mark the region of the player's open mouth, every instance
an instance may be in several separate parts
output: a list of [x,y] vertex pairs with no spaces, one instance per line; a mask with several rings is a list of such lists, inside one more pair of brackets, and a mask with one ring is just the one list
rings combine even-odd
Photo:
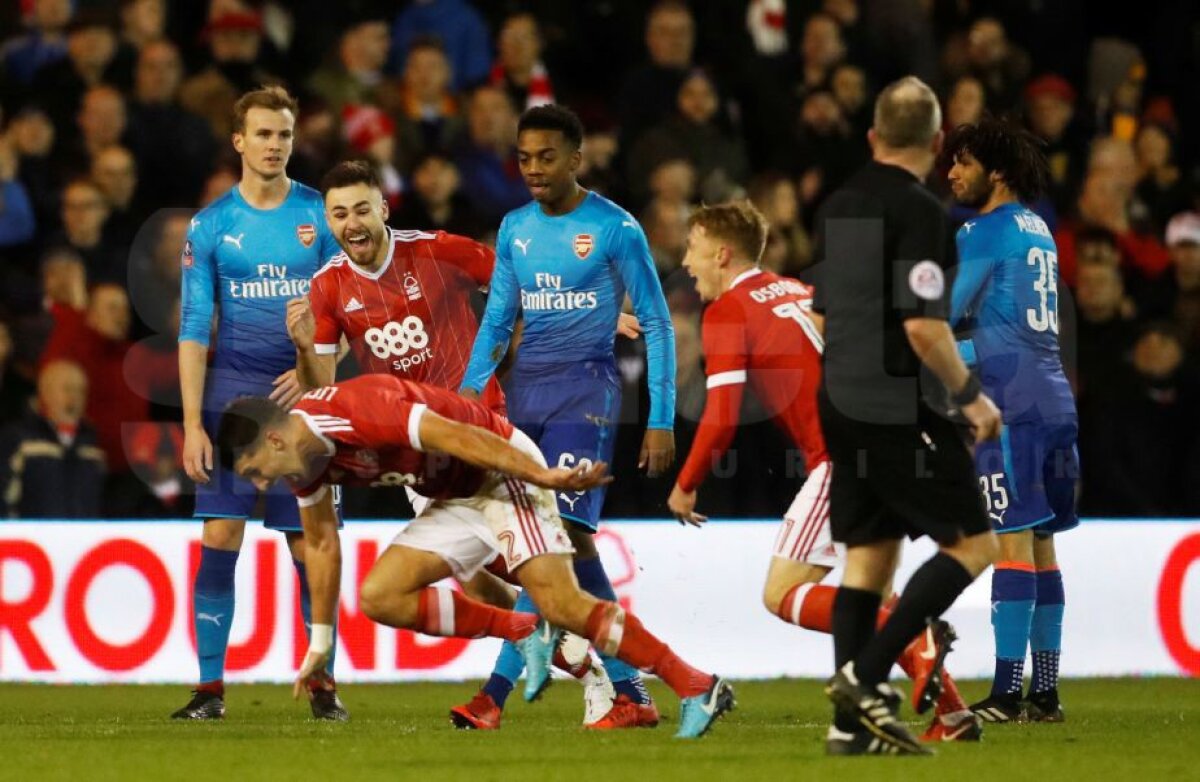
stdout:
[[548,189],[545,183],[534,183],[526,183],[531,193],[536,196],[545,193]]
[[355,250],[361,250],[365,249],[370,245],[371,241],[370,235],[366,233],[360,234],[350,234],[346,235],[346,240],[348,245]]

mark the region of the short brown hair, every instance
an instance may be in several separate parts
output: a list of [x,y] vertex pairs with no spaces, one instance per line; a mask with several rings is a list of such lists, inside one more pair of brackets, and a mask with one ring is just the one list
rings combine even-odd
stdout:
[[347,160],[337,164],[321,178],[319,190],[323,196],[333,189],[359,184],[365,184],[372,188],[382,190],[381,183],[373,165],[369,162],[364,160]]
[[916,77],[908,76],[891,83],[880,94],[875,103],[873,125],[874,132],[889,148],[898,149],[928,146],[941,128],[942,119],[941,109],[936,96],[929,86]]
[[298,102],[285,88],[279,85],[266,85],[242,95],[234,105],[234,132],[241,133],[245,131],[245,122],[248,111],[252,108],[262,108],[277,111],[289,110],[295,118],[298,114]]
[[689,228],[699,225],[710,235],[733,244],[753,263],[758,264],[766,244],[768,235],[768,223],[764,215],[748,200],[742,199],[714,205],[705,205],[694,211],[687,220]]

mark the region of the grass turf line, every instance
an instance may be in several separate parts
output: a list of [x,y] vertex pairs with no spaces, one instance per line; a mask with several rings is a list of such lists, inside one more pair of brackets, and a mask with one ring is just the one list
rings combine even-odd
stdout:
[[[354,720],[346,725],[316,723],[283,685],[231,685],[227,694],[228,718],[221,724],[186,724],[166,719],[188,697],[185,688],[158,686],[98,686],[0,685],[0,780],[159,780],[200,778],[218,780],[362,779],[485,780],[634,780],[791,779],[803,774],[842,775],[848,779],[901,780],[928,773],[944,779],[1128,779],[1188,779],[1200,762],[1200,680],[1154,679],[1064,680],[1062,687],[1068,722],[1061,725],[987,726],[982,744],[942,744],[935,758],[825,758],[822,745],[829,712],[819,681],[783,680],[736,683],[739,706],[699,742],[674,741],[678,700],[656,681],[651,685],[665,718],[658,728],[597,734],[578,727],[582,712],[581,688],[560,680],[539,704],[528,705],[513,696],[501,732],[457,732],[448,724],[448,708],[471,697],[476,684],[347,685],[341,693]],[[967,697],[981,697],[987,685],[975,682],[962,687]]]

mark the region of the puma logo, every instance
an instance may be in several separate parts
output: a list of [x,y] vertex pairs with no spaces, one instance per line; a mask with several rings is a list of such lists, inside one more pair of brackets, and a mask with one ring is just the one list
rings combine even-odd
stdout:
[[240,250],[242,250],[242,240],[244,236],[244,232],[235,237],[228,234],[223,235],[223,241],[235,245]]
[[523,255],[527,255],[527,249],[532,240],[532,238],[523,240],[518,239],[514,239],[514,244],[519,247],[523,251]]
[[223,614],[213,615],[201,612],[202,613],[197,613],[196,618],[197,622],[202,621],[209,621],[218,627],[220,627]]

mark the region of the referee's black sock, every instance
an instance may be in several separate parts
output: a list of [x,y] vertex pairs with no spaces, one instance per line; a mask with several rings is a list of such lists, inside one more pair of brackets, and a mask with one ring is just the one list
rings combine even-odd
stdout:
[[[881,595],[865,590],[842,586],[837,591],[833,604],[832,623],[836,670],[840,670],[845,663],[855,658],[874,636],[877,617],[881,602]],[[855,733],[859,728],[856,717],[835,710],[834,723],[838,730]]]
[[924,629],[929,618],[940,617],[975,579],[955,558],[939,552],[918,569],[911,578],[886,623],[856,658],[855,668],[859,681],[865,685],[874,685],[885,681],[892,666],[907,645]]

